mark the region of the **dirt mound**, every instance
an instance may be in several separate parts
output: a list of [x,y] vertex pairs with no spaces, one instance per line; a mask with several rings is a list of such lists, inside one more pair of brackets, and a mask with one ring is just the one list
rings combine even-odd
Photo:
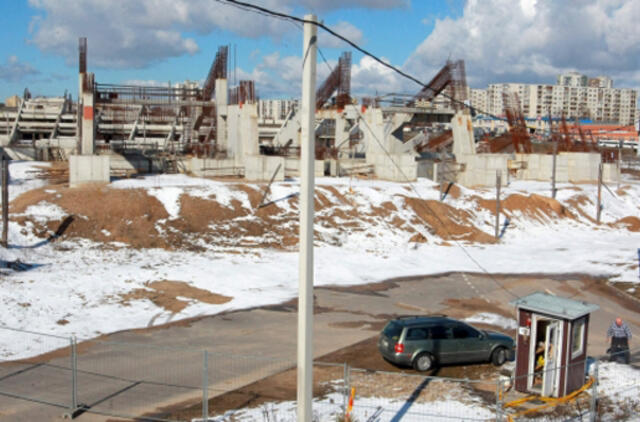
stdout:
[[534,194],[528,196],[517,194],[512,194],[501,202],[501,208],[507,213],[511,213],[518,212],[525,216],[544,222],[551,218],[568,218],[575,219],[575,216],[558,201],[554,199]]
[[146,284],[149,289],[136,289],[126,294],[121,295],[122,300],[121,303],[128,305],[130,301],[136,300],[147,299],[151,301],[157,306],[161,307],[170,312],[177,313],[181,311],[191,303],[182,299],[178,299],[178,297],[191,299],[197,301],[212,304],[224,304],[232,299],[226,296],[216,294],[209,291],[197,288],[189,285],[183,282],[162,280]]
[[417,218],[411,223],[424,225],[424,221],[429,226],[425,229],[430,229],[435,234],[445,240],[460,240],[478,243],[495,243],[494,237],[476,228],[472,222],[472,217],[470,213],[464,210],[456,209],[451,206],[438,201],[430,200],[425,200],[409,197],[405,197],[405,202],[419,218]]
[[635,232],[640,232],[640,218],[632,216],[627,216],[617,221],[614,226],[618,227],[625,228],[630,231]]

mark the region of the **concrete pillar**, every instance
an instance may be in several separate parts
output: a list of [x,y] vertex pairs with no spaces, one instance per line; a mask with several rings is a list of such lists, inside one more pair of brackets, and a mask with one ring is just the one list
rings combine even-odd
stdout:
[[227,152],[228,148],[227,115],[228,101],[228,86],[227,79],[217,79],[215,82],[215,95],[216,111],[217,115],[216,119],[216,136],[218,148]]
[[88,73],[85,80],[84,89],[82,93],[82,126],[81,149],[81,154],[86,155],[91,155],[94,153],[95,127],[95,113],[94,102],[93,79],[93,73]]
[[475,145],[473,133],[473,128],[470,115],[462,111],[458,111],[453,117],[451,124],[453,136],[453,153],[457,158],[467,154],[475,154]]

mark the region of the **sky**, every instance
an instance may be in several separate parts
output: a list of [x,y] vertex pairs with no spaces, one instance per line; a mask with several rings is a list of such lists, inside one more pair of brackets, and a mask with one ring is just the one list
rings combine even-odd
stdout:
[[[220,45],[230,45],[231,83],[244,79],[254,79],[259,96],[263,98],[300,97],[302,30],[298,25],[236,8],[217,0],[1,0],[0,26],[3,32],[0,47],[0,100],[14,94],[22,95],[26,86],[35,95],[63,95],[65,91],[77,95],[77,55],[78,37],[88,37],[88,67],[98,82],[157,85],[204,79]],[[571,69],[592,76],[607,75],[613,78],[615,87],[640,88],[640,1],[633,0],[244,0],[267,8],[301,17],[312,12],[328,26],[366,49],[424,82],[428,82],[449,59],[465,59],[468,85],[485,89],[488,84],[505,82],[554,83],[558,74]],[[343,51],[353,51],[352,93],[359,95],[380,95],[393,92],[416,93],[419,87],[320,30],[318,74],[319,83],[326,77]]]

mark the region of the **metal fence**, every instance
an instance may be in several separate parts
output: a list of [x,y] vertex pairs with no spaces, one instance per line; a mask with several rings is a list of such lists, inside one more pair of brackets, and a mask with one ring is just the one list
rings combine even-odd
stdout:
[[[18,341],[10,345],[10,350],[0,350],[0,420],[13,414],[25,420],[50,420],[52,415],[74,417],[87,413],[146,421],[254,421],[283,422],[296,420],[296,369],[294,360],[216,352],[187,347],[161,347],[144,344],[145,338],[139,335],[124,336],[125,341],[119,342],[99,338],[79,343],[73,338],[0,327],[0,335],[11,330]],[[394,372],[365,370],[338,363],[314,362],[314,421],[382,422],[387,421],[511,421],[628,420],[640,414],[640,348],[628,353],[628,364],[611,361],[610,355],[588,359],[584,376],[585,385],[575,394],[559,398],[547,398],[515,391],[516,378],[502,375],[487,365],[483,379],[475,380],[426,376],[411,370]],[[536,377],[542,374],[534,373],[526,377]]]

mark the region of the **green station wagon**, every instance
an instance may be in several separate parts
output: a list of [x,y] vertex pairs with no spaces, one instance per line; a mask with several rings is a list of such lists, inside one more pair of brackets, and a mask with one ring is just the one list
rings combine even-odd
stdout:
[[427,371],[435,365],[470,363],[492,361],[496,366],[500,366],[507,360],[513,360],[515,355],[515,341],[510,337],[500,333],[486,331],[477,329],[463,322],[442,316],[410,316],[389,321],[381,332],[378,342],[378,349],[385,359],[397,365],[406,366],[412,366],[419,371]]

